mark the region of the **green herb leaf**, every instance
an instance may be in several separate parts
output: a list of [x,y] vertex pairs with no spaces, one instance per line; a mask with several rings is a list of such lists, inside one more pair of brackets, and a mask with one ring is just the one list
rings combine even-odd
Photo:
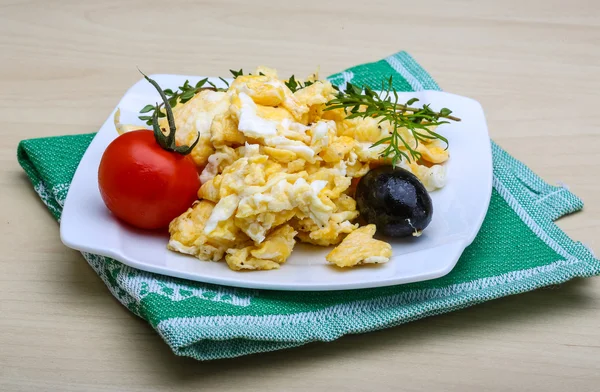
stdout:
[[239,76],[243,76],[243,70],[241,69],[238,71],[237,71],[230,69],[230,73],[233,75],[234,79],[238,77]]
[[186,101],[194,97],[195,93],[196,93],[195,90],[188,90],[186,91],[180,95],[181,101],[186,100]]
[[[307,81],[303,83],[303,82],[296,80],[294,75],[292,75],[285,83],[288,88],[293,92],[295,92],[299,90],[309,86],[315,83],[314,81]],[[335,89],[339,91],[335,86],[334,87]]]
[[202,88],[206,82],[207,82],[208,78],[205,78],[197,82],[195,86],[196,88],[197,89]]
[[450,109],[446,108],[442,108],[440,111],[440,115],[441,117],[445,117],[449,116],[452,112]]
[[155,106],[153,105],[147,105],[139,111],[141,112],[139,113],[147,113],[153,110],[154,110]]
[[297,90],[298,86],[298,84],[296,80],[294,75],[292,75],[285,83],[286,86],[293,92],[294,92]]
[[230,87],[229,82],[223,78],[221,77],[218,78],[225,83],[228,89]]

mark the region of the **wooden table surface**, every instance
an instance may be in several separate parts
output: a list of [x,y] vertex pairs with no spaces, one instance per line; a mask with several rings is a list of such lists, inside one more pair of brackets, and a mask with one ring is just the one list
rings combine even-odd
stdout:
[[551,183],[564,182],[587,203],[584,211],[562,219],[557,223],[571,236],[600,252],[600,127],[597,120],[600,101],[600,2],[590,0],[405,2],[370,0],[276,2],[239,0],[186,2],[102,0],[61,2],[0,0],[0,159],[1,251],[0,296],[0,390],[105,391],[232,391],[242,389],[268,391],[456,390],[591,391],[600,389],[600,278],[572,281],[560,287],[498,300],[453,313],[378,332],[345,337],[331,343],[316,343],[292,350],[205,363],[174,356],[152,329],[119,304],[80,255],[60,244],[58,226],[37,197],[14,157],[18,141],[26,138],[97,131],[125,90],[139,78],[136,65],[151,73],[223,75],[231,68],[250,69],[262,63],[279,69],[282,74],[309,74],[319,65],[323,76],[359,63],[377,60],[405,48],[431,73],[445,90],[477,99],[483,104],[493,139]]

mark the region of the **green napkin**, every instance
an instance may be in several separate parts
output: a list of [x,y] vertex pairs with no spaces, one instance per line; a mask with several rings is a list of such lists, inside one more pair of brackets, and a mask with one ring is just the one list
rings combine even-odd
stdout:
[[[84,257],[118,300],[132,312],[150,323],[176,354],[204,360],[232,357],[298,346],[314,341],[332,341],[343,335],[361,333],[394,326],[425,317],[444,313],[493,299],[564,282],[575,277],[585,277],[600,274],[600,262],[580,243],[572,241],[552,221],[583,206],[583,202],[565,188],[548,185],[524,165],[493,144],[494,187],[488,212],[480,232],[471,246],[467,248],[453,271],[445,277],[425,282],[382,288],[332,292],[288,292],[239,289],[177,279],[136,270],[109,258],[83,252]],[[35,189],[54,217],[59,220],[70,182],[80,160],[94,134],[24,140],[18,147],[18,160],[31,180]],[[335,84],[353,83],[377,88],[383,80],[393,75],[394,87],[402,92],[439,88],[432,78],[404,51],[380,61],[356,66],[328,78]]]

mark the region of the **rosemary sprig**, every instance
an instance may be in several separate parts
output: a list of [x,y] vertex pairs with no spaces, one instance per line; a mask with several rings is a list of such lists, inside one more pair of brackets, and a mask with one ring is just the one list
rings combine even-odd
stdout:
[[154,136],[158,144],[165,150],[178,153],[182,155],[186,155],[190,153],[198,143],[200,135],[198,135],[195,141],[189,146],[184,145],[180,146],[176,145],[175,140],[176,128],[175,121],[170,103],[164,90],[159,86],[157,82],[147,76],[140,69],[139,71],[144,77],[158,92],[163,102],[169,127],[169,132],[165,136],[164,130],[160,128],[158,121],[159,114],[161,113],[160,106],[158,103],[155,104],[153,114],[151,118],[151,124],[153,127]]
[[303,83],[303,82],[296,80],[294,75],[292,75],[285,83],[285,84],[292,92],[296,92],[296,91],[309,86],[315,83],[316,82],[311,81],[307,81]]
[[[187,79],[182,86],[179,86],[178,90],[174,91],[171,89],[162,90],[165,96],[166,100],[169,104],[171,108],[175,107],[178,103],[185,103],[194,97],[200,91],[208,89],[216,91],[219,89],[206,78],[199,81],[193,86]],[[166,112],[161,109],[165,106],[164,102],[157,105],[159,106],[150,104],[143,107],[140,111],[141,116],[137,117],[144,122],[145,120],[147,125],[152,125],[152,119],[155,114],[158,118],[162,118],[166,116]],[[207,83],[210,87],[204,87]]]
[[[388,120],[393,127],[392,134],[374,143],[371,147],[387,144],[386,149],[380,154],[383,158],[391,158],[394,167],[404,158],[408,161],[420,159],[422,154],[416,150],[420,142],[436,139],[443,141],[448,148],[448,140],[432,130],[436,126],[450,122],[445,120],[460,121],[460,119],[451,115],[452,111],[446,107],[437,112],[431,109],[427,103],[421,107],[411,106],[420,100],[413,98],[404,103],[399,103],[399,97],[397,91],[393,88],[392,77],[382,82],[381,94],[376,92],[368,86],[361,88],[348,82],[344,91],[339,91],[335,98],[328,102],[324,110],[344,109],[347,114],[346,118],[350,119],[359,117],[364,118],[371,117],[379,119],[379,124]],[[400,133],[400,128],[405,128],[410,131],[415,140],[415,145],[411,146]]]

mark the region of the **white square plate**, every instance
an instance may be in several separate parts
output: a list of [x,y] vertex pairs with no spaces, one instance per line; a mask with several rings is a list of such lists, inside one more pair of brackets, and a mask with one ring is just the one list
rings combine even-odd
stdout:
[[[297,244],[290,258],[279,270],[266,271],[236,272],[229,269],[225,263],[206,262],[167,250],[168,235],[147,232],[131,228],[113,217],[103,203],[98,189],[97,174],[100,159],[106,147],[117,135],[113,122],[113,112],[102,126],[83,157],[73,179],[66,201],[61,220],[61,239],[66,246],[79,250],[111,257],[133,267],[151,272],[210,283],[249,288],[287,290],[342,290],[386,286],[426,280],[443,276],[452,270],[464,249],[473,241],[484,219],[490,200],[492,185],[492,166],[491,147],[483,111],[479,103],[471,99],[438,91],[400,93],[400,101],[415,97],[437,110],[443,107],[449,107],[463,121],[441,126],[437,130],[449,139],[451,159],[447,162],[447,186],[431,194],[434,210],[432,222],[420,238],[398,239],[387,239],[393,245],[393,257],[388,263],[342,270],[329,265],[324,258],[330,249]],[[121,123],[142,123],[137,118],[139,110],[145,105],[159,100],[158,94],[148,82],[141,80],[128,90],[117,106],[121,111]],[[175,89],[187,79],[194,83],[201,77],[175,75],[151,75],[162,87]],[[213,77],[212,82],[219,86],[224,83]]]

